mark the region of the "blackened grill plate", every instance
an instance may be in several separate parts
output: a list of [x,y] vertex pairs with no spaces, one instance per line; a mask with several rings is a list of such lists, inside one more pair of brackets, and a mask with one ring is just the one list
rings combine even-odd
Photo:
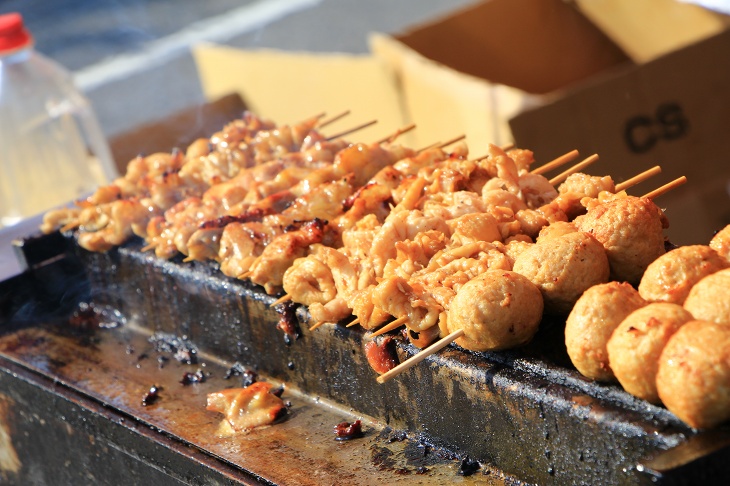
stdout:
[[[293,475],[282,473],[295,463],[300,484],[357,484],[377,472],[381,481],[435,483],[446,481],[557,484],[687,484],[726,477],[730,472],[727,426],[705,434],[691,430],[665,409],[637,399],[613,385],[601,385],[585,379],[570,366],[563,343],[563,321],[546,319],[532,343],[521,350],[495,353],[472,353],[451,346],[382,386],[367,363],[363,348],[368,336],[359,328],[328,324],[309,332],[305,307],[296,309],[301,337],[291,340],[277,326],[280,315],[269,306],[276,299],[248,282],[227,278],[212,264],[163,261],[140,251],[141,240],[103,254],[86,252],[75,245],[72,236],[52,235],[26,240],[20,249],[29,266],[21,286],[5,282],[13,291],[0,294],[0,309],[7,318],[0,344],[0,354],[15,364],[50,378],[222,460],[235,471],[273,483],[293,484]],[[289,417],[281,423],[246,435],[231,452],[230,442],[214,438],[214,426],[221,418],[204,410],[206,393],[235,384],[220,377],[235,361],[255,370],[264,378],[283,383],[292,402]],[[120,317],[119,326],[98,330],[83,339],[47,322],[60,322],[83,301]],[[387,437],[390,430],[403,431],[429,451],[445,451],[427,466],[393,462],[384,467],[379,448],[395,442]],[[155,334],[185,337],[200,352],[197,366],[171,361],[160,368],[148,338]],[[331,440],[332,426],[349,416],[364,418],[369,435],[341,460],[335,460],[345,448]],[[184,387],[178,383],[183,373],[199,368],[203,362],[212,378],[204,383]],[[271,452],[272,443],[281,453],[282,465],[264,468],[251,450]],[[141,394],[154,383],[162,386],[160,401],[149,407],[140,406]],[[485,467],[471,476],[457,476],[460,459],[479,460]],[[401,361],[418,350],[401,341],[396,348]],[[56,300],[56,305],[38,304],[35,317],[27,305],[28,301]],[[38,357],[57,352],[56,363]],[[179,426],[185,416],[193,417],[190,427]],[[327,471],[326,477],[311,476],[317,470]],[[268,444],[269,449],[254,449],[253,444]],[[112,380],[116,387],[102,386]],[[343,474],[354,467],[356,474]]]

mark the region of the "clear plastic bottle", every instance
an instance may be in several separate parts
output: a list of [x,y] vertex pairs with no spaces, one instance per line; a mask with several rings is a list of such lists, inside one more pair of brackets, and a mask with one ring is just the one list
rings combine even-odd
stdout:
[[0,15],[0,228],[16,223],[22,219],[69,202],[93,191],[97,186],[111,182],[118,175],[106,140],[88,101],[77,89],[69,72],[56,63],[34,50],[32,36],[25,28],[20,13]]

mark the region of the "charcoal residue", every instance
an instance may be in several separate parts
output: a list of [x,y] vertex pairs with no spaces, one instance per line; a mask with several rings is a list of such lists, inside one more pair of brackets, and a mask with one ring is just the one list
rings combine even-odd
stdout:
[[149,340],[154,346],[155,350],[159,352],[172,354],[175,360],[185,364],[197,364],[197,356],[198,352],[197,347],[184,336],[180,337],[172,334],[162,333],[155,333]]

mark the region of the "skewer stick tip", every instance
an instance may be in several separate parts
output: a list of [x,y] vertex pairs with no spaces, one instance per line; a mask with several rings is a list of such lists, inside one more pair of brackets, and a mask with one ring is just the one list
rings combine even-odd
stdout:
[[593,154],[577,164],[552,179],[548,180],[551,185],[555,185],[561,183],[571,175],[580,171],[592,164],[596,162],[599,158],[598,154]]
[[376,142],[377,144],[390,143],[394,142],[399,136],[412,130],[417,126],[413,123],[405,127],[399,129],[393,134],[389,135],[389,136],[379,140]]
[[360,319],[358,317],[351,322],[346,325],[346,327],[352,327],[357,325],[360,323]]
[[438,145],[439,148],[444,148],[457,142],[464,140],[466,137],[466,135],[461,135]]
[[320,321],[318,322],[309,327],[310,332],[320,327],[326,323],[326,321]]
[[615,185],[615,192],[620,192],[640,183],[644,181],[657,174],[661,173],[661,167],[657,165],[621,183]]
[[404,325],[408,318],[407,316],[403,316],[385,325],[376,331],[371,334],[371,337],[375,337],[390,331],[398,328]]
[[350,110],[348,109],[341,113],[330,118],[326,120],[323,120],[319,122],[319,127],[320,129],[328,125],[333,123],[338,120],[350,114]]
[[686,176],[682,176],[650,192],[642,197],[649,199],[654,199],[672,190],[677,187],[682,185],[687,182]]
[[531,171],[532,174],[542,174],[556,168],[561,166],[574,160],[579,157],[579,151],[575,149],[563,155],[562,155],[547,163]]
[[275,306],[292,300],[292,299],[291,295],[287,294],[286,294],[281,297],[270,304],[270,307],[275,307]]
[[59,231],[63,233],[77,228],[81,226],[81,224],[79,221],[75,220],[66,224],[59,229]]
[[377,123],[377,120],[371,120],[371,121],[361,124],[357,126],[341,132],[337,134],[327,137],[327,140],[330,141],[340,138],[355,132],[362,129],[366,128]]

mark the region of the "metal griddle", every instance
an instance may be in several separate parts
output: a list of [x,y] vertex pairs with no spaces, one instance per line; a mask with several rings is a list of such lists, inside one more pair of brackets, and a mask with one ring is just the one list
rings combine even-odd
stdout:
[[[330,324],[308,332],[306,308],[295,308],[299,338],[277,329],[280,315],[269,305],[276,299],[255,286],[223,276],[213,264],[162,261],[140,250],[142,242],[136,240],[102,255],[77,248],[71,235],[54,234],[22,240],[17,253],[28,270],[0,285],[0,479],[10,484],[313,484],[627,484],[698,484],[730,477],[730,431],[727,426],[701,434],[689,428],[665,409],[631,397],[617,386],[596,384],[577,374],[564,351],[562,319],[546,319],[532,343],[523,349],[497,353],[471,353],[451,346],[384,385],[378,384],[362,350],[368,336],[360,329]],[[216,433],[222,416],[205,410],[206,393],[240,385],[240,376],[225,377],[235,362],[259,374],[257,378],[285,386],[283,398],[290,403],[288,415],[276,424],[233,437],[219,438]],[[160,336],[171,336],[192,346],[193,363],[176,359],[174,351],[156,346]],[[334,441],[334,425],[362,419],[365,436],[347,441]],[[203,383],[182,384],[184,375],[201,370],[207,378]],[[396,348],[401,361],[418,350],[400,340]],[[160,390],[156,400],[142,404],[154,385]]]

